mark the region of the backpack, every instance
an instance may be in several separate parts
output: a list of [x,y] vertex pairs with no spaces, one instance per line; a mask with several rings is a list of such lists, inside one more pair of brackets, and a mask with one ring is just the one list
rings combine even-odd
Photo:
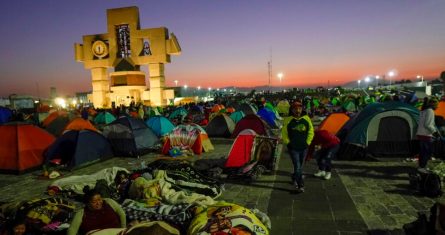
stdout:
[[442,195],[441,183],[441,179],[440,176],[432,172],[428,172],[430,173],[420,173],[420,192],[426,196],[434,198]]

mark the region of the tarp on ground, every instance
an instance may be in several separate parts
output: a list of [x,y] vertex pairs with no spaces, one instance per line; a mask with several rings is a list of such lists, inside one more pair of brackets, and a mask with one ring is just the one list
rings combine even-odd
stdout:
[[59,159],[61,160],[60,164],[66,165],[70,168],[76,167],[103,159],[113,157],[112,149],[107,139],[98,132],[89,130],[67,130],[62,136],[58,137],[54,143],[49,148],[45,155],[46,163],[54,159]]
[[155,134],[159,137],[169,134],[174,128],[175,127],[171,122],[170,120],[162,116],[152,116],[154,117],[150,117],[146,122],[147,125],[152,129]]
[[120,117],[113,122],[108,125],[104,127],[103,134],[110,142],[112,146],[115,156],[130,156],[135,157],[139,155],[144,154],[158,147],[160,143],[159,139],[156,135],[141,119],[137,119],[129,117]]
[[26,124],[13,123],[0,126],[0,135],[2,139],[0,142],[0,171],[15,173],[19,173],[39,166],[43,163],[44,159],[43,153],[47,148],[49,146],[54,142],[55,138],[50,134],[44,130],[34,125]]
[[220,113],[212,119],[211,120],[205,128],[206,131],[209,137],[222,137],[226,138],[230,137],[235,127],[235,123],[234,122],[228,115],[224,113]]

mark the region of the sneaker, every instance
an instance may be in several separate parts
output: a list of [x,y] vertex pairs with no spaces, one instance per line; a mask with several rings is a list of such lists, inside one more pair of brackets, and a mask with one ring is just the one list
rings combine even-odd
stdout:
[[305,192],[304,187],[300,187],[296,190],[300,193],[304,193]]
[[318,172],[313,175],[316,177],[325,177],[326,173],[325,171],[321,171],[319,170]]
[[419,167],[418,169],[417,167],[417,171],[421,172],[422,173],[428,173],[429,171],[429,169],[427,168],[423,168]]
[[331,177],[331,172],[326,172],[325,176],[324,174],[324,179],[327,180],[329,180]]

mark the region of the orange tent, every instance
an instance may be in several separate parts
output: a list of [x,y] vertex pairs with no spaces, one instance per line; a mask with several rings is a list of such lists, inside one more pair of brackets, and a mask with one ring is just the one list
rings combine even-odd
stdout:
[[68,113],[64,111],[57,111],[50,113],[47,118],[44,119],[42,123],[43,128],[44,127],[48,126],[48,125],[60,116],[64,117],[68,117]]
[[87,130],[98,131],[89,121],[82,118],[74,118],[65,128],[65,130],[76,130],[78,131],[83,130]]
[[0,171],[7,172],[22,173],[20,172],[40,166],[44,160],[43,154],[47,147],[53,143],[55,139],[51,134],[40,128],[29,124],[16,124],[4,125],[0,126],[0,134],[2,137],[2,141],[0,141]]
[[326,130],[332,134],[337,134],[337,133],[341,128],[350,118],[344,113],[332,113],[327,117],[325,118],[319,126],[318,129],[321,130]]
[[441,116],[445,118],[445,101],[440,101],[438,104],[438,106],[436,110],[435,111],[435,115],[437,116]]

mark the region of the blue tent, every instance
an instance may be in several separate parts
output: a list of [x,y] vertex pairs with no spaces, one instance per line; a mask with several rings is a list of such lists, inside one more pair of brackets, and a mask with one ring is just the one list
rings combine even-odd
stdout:
[[174,125],[171,122],[171,121],[166,118],[162,116],[155,116],[153,117],[152,117],[145,122],[153,131],[158,137],[160,137],[168,134],[174,129]]
[[1,124],[5,123],[9,121],[12,115],[12,111],[9,109],[4,107],[0,107],[0,124]]
[[276,118],[275,113],[266,108],[261,108],[257,113],[257,115],[261,117],[262,119],[266,121],[266,123],[270,125],[272,128],[276,128],[277,127],[276,120],[275,122]]
[[71,168],[90,163],[106,158],[113,157],[113,153],[110,144],[105,137],[95,131],[85,130],[78,131],[74,130],[71,130],[66,132],[61,136],[57,138],[55,142],[49,147],[45,155],[46,162],[55,159],[61,159],[61,164],[66,164],[70,168]]

